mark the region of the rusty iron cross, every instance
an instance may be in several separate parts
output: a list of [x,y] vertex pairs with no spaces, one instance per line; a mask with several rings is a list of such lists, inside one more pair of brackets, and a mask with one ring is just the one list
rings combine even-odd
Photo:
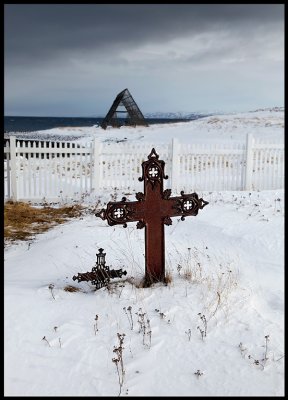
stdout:
[[163,191],[163,179],[169,179],[164,173],[165,162],[160,159],[154,148],[148,156],[148,160],[142,163],[142,176],[138,181],[144,181],[144,193],[140,192],[136,193],[136,201],[129,202],[124,196],[120,202],[108,202],[106,210],[104,209],[94,215],[107,221],[110,226],[121,224],[126,228],[127,222],[138,221],[136,226],[139,230],[145,227],[145,278],[147,285],[156,282],[164,282],[165,278],[165,244],[164,225],[172,225],[171,217],[180,216],[182,221],[188,216],[196,216],[199,210],[209,203],[201,198],[199,199],[197,193],[185,194],[181,190],[181,196],[175,197],[171,197],[171,189],[167,189]]

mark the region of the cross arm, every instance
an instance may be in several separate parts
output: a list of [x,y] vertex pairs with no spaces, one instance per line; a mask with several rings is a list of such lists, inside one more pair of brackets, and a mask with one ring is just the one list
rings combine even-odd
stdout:
[[[181,216],[181,220],[184,221],[186,216],[197,216],[199,209],[203,209],[209,202],[206,201],[199,197],[197,193],[185,194],[184,191],[181,191],[181,196],[174,197],[166,199],[170,202],[171,216]],[[170,224],[168,219],[166,225]]]
[[111,226],[119,224],[123,224],[123,227],[126,228],[128,222],[138,221],[137,228],[141,228],[144,227],[143,219],[144,217],[143,213],[144,209],[142,199],[139,198],[137,202],[127,202],[126,197],[123,197],[121,201],[117,202],[108,202],[106,209],[102,209],[98,212],[95,215],[103,220],[107,220],[108,224]]

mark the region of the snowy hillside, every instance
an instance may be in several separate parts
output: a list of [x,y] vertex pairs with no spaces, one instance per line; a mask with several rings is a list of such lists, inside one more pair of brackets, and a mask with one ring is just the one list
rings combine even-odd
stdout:
[[252,133],[256,138],[260,138],[278,141],[284,141],[284,110],[270,109],[252,112],[210,116],[191,121],[166,124],[154,124],[147,127],[139,127],[133,128],[124,126],[119,129],[108,127],[106,131],[97,126],[89,127],[78,127],[56,128],[44,131],[24,134],[20,133],[15,135],[20,138],[29,138],[47,140],[74,140],[89,141],[96,137],[102,141],[138,141],[148,142],[153,144],[170,142],[173,137],[177,137],[180,141],[185,143],[196,142],[206,140],[218,142],[221,141],[236,141],[241,142],[245,141],[247,133]]
[[[194,119],[196,115],[197,116],[202,116],[202,117],[206,116],[220,114],[218,115],[232,114],[234,113],[220,112],[204,112],[200,111],[196,112],[189,112],[179,111],[177,112],[156,112],[146,113],[145,116],[147,118],[157,118],[186,119]],[[274,107],[272,108],[260,109],[252,111],[251,112],[265,111],[270,112],[282,112],[284,111],[284,107]]]

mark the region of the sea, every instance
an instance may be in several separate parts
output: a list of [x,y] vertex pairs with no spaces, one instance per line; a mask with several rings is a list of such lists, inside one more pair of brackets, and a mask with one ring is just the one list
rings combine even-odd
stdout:
[[[34,117],[12,116],[4,116],[4,133],[15,132],[34,132],[43,131],[54,128],[63,127],[83,127],[100,126],[104,118],[102,117],[94,117],[90,118],[84,117]],[[146,120],[149,125],[154,124],[162,124],[180,122],[184,121],[188,121],[188,119],[146,118]],[[195,116],[189,118],[189,120],[197,119],[204,116],[195,114]],[[123,126],[124,124],[124,118],[123,120]]]

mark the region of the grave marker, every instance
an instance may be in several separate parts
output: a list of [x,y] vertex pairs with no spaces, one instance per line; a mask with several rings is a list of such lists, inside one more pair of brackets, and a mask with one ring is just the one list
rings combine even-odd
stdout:
[[165,244],[164,225],[171,225],[172,221],[171,217],[180,216],[182,221],[188,216],[196,216],[199,210],[209,203],[198,197],[197,193],[185,194],[181,190],[181,196],[175,197],[170,197],[171,193],[171,189],[167,189],[163,191],[163,179],[168,179],[168,176],[164,174],[165,161],[159,160],[159,156],[153,148],[146,161],[142,162],[142,176],[138,181],[144,181],[144,193],[140,192],[136,194],[137,201],[131,202],[124,197],[118,202],[108,202],[106,210],[104,209],[94,215],[106,221],[111,226],[122,223],[125,228],[128,222],[137,221],[137,228],[141,229],[145,227],[145,276],[146,284],[148,285],[154,282],[164,281],[165,277]]

